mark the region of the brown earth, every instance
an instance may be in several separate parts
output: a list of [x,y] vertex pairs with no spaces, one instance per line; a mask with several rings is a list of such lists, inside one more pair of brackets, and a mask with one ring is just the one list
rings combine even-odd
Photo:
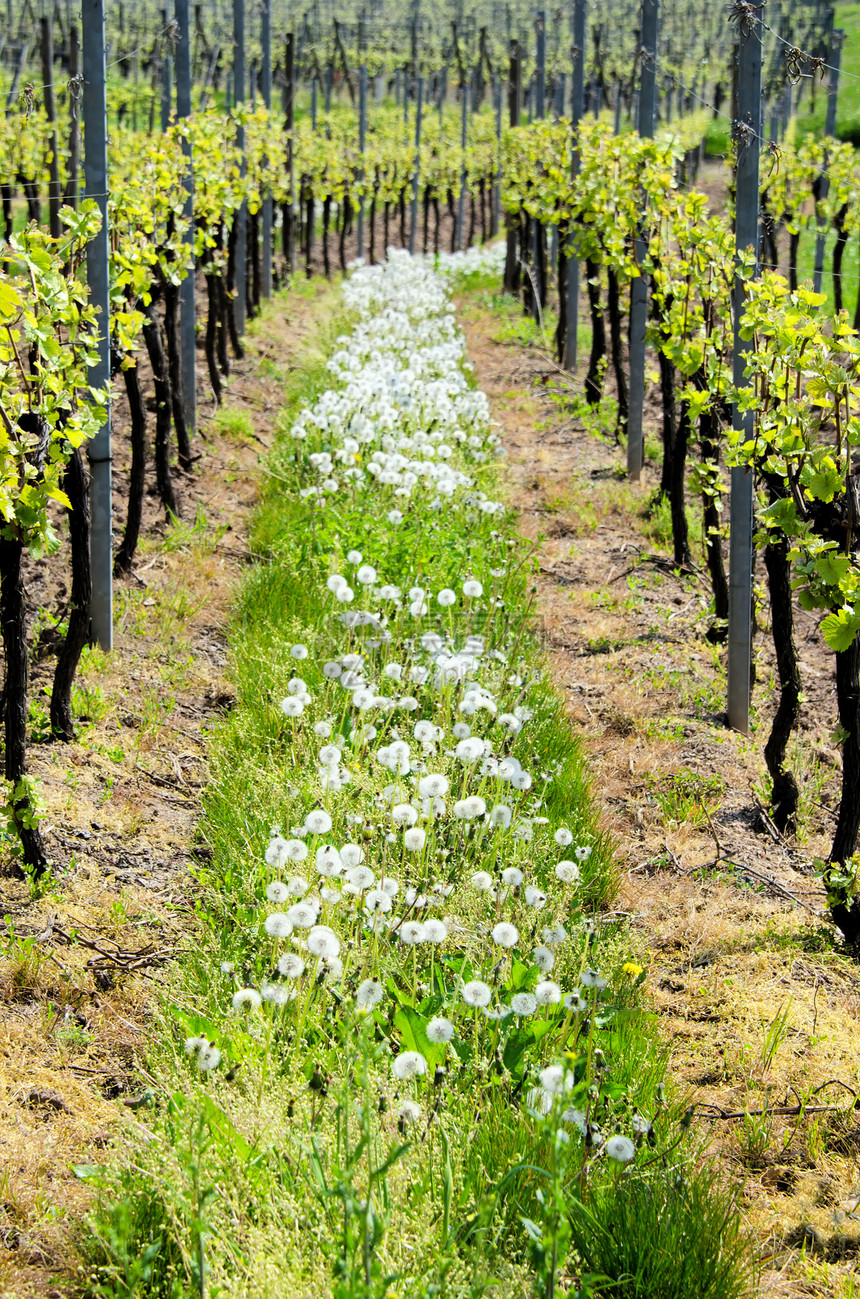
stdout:
[[[521,517],[521,532],[537,544],[536,596],[551,670],[590,754],[595,790],[619,846],[622,886],[616,905],[628,914],[648,978],[651,1003],[670,1051],[673,1084],[695,1104],[695,1124],[729,1175],[743,1178],[742,1204],[763,1265],[759,1293],[776,1296],[849,1295],[860,1238],[860,1131],[854,1106],[858,1083],[857,1019],[860,1012],[860,968],[839,946],[812,861],[826,854],[839,792],[839,750],[830,736],[836,723],[832,661],[812,616],[800,615],[798,630],[807,699],[792,761],[802,785],[801,832],[790,839],[778,834],[768,816],[763,748],[775,706],[773,647],[765,629],[757,637],[753,734],[746,738],[724,727],[725,657],[707,642],[709,596],[706,574],[676,575],[660,524],[644,517],[660,468],[650,457],[640,487],[626,482],[623,453],[608,430],[588,429],[572,410],[584,377],[561,374],[539,337],[511,301],[487,293],[464,296],[460,309],[477,382],[487,393],[508,454],[507,495]],[[647,404],[647,448],[657,452],[659,395],[652,391]]]
[[[245,359],[235,363],[219,415],[208,391],[202,354],[198,361],[200,424],[193,474],[177,476],[182,518],[168,525],[153,489],[146,499],[141,545],[132,575],[115,586],[115,650],[86,650],[76,688],[77,741],[68,744],[50,742],[46,716],[57,624],[64,615],[67,551],[29,567],[27,586],[32,642],[37,646],[32,678],[30,771],[40,780],[44,838],[54,867],[38,898],[21,882],[0,871],[0,1291],[8,1299],[70,1293],[61,1279],[69,1260],[69,1239],[88,1204],[88,1191],[72,1167],[98,1162],[117,1122],[117,1100],[132,1109],[146,1097],[147,1078],[139,1060],[156,988],[168,975],[168,962],[193,940],[194,863],[207,857],[196,831],[206,770],[206,733],[231,701],[225,635],[237,582],[248,557],[247,524],[260,487],[259,455],[271,444],[285,379],[306,339],[313,301],[323,289],[316,284],[275,300],[250,330]],[[127,409],[121,399],[114,412],[118,525],[124,523],[123,493],[128,480]],[[142,361],[144,392],[150,381]]]

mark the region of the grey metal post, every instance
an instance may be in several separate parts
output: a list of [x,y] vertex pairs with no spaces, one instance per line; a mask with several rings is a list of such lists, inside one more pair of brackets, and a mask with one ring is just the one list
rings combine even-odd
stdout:
[[[575,133],[584,114],[584,59],[585,53],[587,0],[574,0],[573,20],[571,129]],[[563,366],[568,371],[575,371],[577,360],[578,307],[579,301],[580,277],[579,261],[573,256],[569,256],[567,271],[566,316],[567,323],[564,344]],[[571,156],[571,177],[574,182],[581,166],[578,142],[574,133]]]
[[[181,395],[189,436],[195,432],[197,414],[196,387],[195,274],[193,249],[194,241],[194,212],[193,163],[190,141],[183,139],[182,148],[189,162],[186,183],[187,195],[183,213],[188,225],[185,241],[188,251],[188,263],[190,267],[180,287],[180,339]],[[190,117],[192,109],[191,28],[189,0],[175,0],[174,14],[180,32],[176,50],[176,98],[177,116],[179,120]]]
[[[261,293],[264,298],[270,298],[272,293],[273,271],[273,201],[271,193],[267,190],[263,196],[262,211],[262,242]],[[261,88],[263,101],[267,111],[271,111],[272,83],[271,44],[271,0],[261,0],[261,41],[262,45]]]
[[[751,682],[754,476],[749,467],[737,466],[731,469],[729,588],[728,673],[728,724],[734,729],[748,734]],[[738,68],[738,120],[734,125],[738,140],[736,179],[736,249],[738,254],[753,249],[758,272],[759,240],[759,204],[762,56],[761,33],[757,20],[747,27],[739,25]],[[736,275],[734,290],[734,336],[733,383],[744,384],[745,356],[750,344],[740,338],[740,321],[746,301],[743,281]],[[754,411],[741,412],[736,406],[733,411],[733,429],[742,433],[745,440],[753,436]]]
[[44,107],[47,119],[51,126],[50,144],[51,154],[49,165],[49,181],[48,185],[50,234],[54,238],[60,238],[61,226],[59,214],[61,200],[53,77],[53,68],[54,56],[51,21],[46,17],[41,18],[41,45]]
[[[235,283],[236,295],[235,302],[236,328],[240,337],[245,332],[247,297],[246,272],[247,268],[247,205],[244,199],[236,213],[237,233],[235,259]],[[234,102],[238,110],[245,99],[245,0],[233,0],[234,49],[233,54],[233,92]],[[237,144],[241,154],[240,167],[242,179],[246,173],[244,125],[239,124],[237,128]]]
[[[629,404],[627,438],[627,468],[631,481],[640,481],[643,460],[643,419],[645,376],[645,343],[648,303],[648,287],[645,275],[641,274],[631,281],[630,331],[629,336]],[[638,109],[638,132],[641,138],[651,138],[654,133],[656,101],[656,57],[659,11],[659,0],[642,0],[641,28],[642,32],[641,70]],[[635,241],[636,260],[639,265],[643,264],[648,249],[641,229]],[[648,197],[643,193],[643,226]]]
[[418,209],[420,182],[420,156],[422,121],[423,97],[423,78],[420,74],[417,78],[416,91],[415,152],[415,157],[409,240],[409,251],[413,256],[415,252],[416,231],[418,222]]
[[[109,292],[109,237],[107,219],[107,123],[104,0],[82,0],[83,121],[84,125],[84,198],[91,197],[98,205],[102,218],[101,228],[88,245],[86,263],[91,303],[99,311],[98,363],[91,371],[91,384],[98,388],[110,383]],[[92,632],[102,649],[111,650],[113,641],[112,610],[111,486],[111,443],[110,410],[108,406],[105,423],[88,445],[91,478],[90,493],[91,512]]]
[[[830,49],[830,71],[826,115],[825,134],[829,139],[835,135],[837,103],[842,44],[845,32],[837,28],[833,33]],[[821,293],[825,253],[826,231],[819,228],[816,239],[813,288],[816,293]],[[819,178],[819,189],[818,202],[825,203],[829,192],[828,155],[825,149],[823,172]]]
[[465,205],[466,200],[467,172],[466,152],[468,135],[469,89],[468,81],[464,80],[461,89],[462,100],[461,109],[461,144],[462,158],[457,223],[457,249],[462,251],[464,247]]
[[539,10],[536,19],[536,83],[535,87],[536,101],[536,118],[543,118],[545,114],[546,57],[546,31],[545,10]]
[[166,132],[170,124],[170,119],[172,108],[172,62],[169,49],[165,48],[162,58],[161,113],[161,126],[162,132]]
[[[367,112],[367,66],[365,61],[361,63],[359,78],[359,149],[361,157],[359,175],[359,181],[363,186],[364,176],[364,155],[366,144]],[[357,232],[357,254],[359,259],[363,260],[365,255],[365,199],[362,191],[359,196]]]
[[499,233],[501,210],[502,171],[501,145],[502,135],[502,106],[503,98],[502,85],[500,79],[496,78],[494,85],[494,103],[496,123],[496,137],[498,153],[498,163],[493,190],[493,202],[491,224],[491,237],[496,237]]
[[[68,146],[67,185],[65,195],[65,202],[76,209],[78,198],[80,155],[80,122],[76,103],[71,101]],[[78,25],[72,25],[69,30],[69,79],[76,79],[80,72],[80,39]]]
[[294,33],[290,32],[287,37],[285,53],[285,129],[287,134],[289,157],[289,227],[287,232],[286,253],[289,275],[294,275],[296,271],[296,224],[296,188],[294,139],[296,86],[295,41]]

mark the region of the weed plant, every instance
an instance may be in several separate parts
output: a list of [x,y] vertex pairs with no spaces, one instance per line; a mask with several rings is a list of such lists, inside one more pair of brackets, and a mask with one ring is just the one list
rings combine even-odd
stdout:
[[483,395],[474,390],[441,277],[399,254],[386,265],[357,272],[344,290],[354,326],[292,380],[251,542],[258,561],[245,578],[231,635],[237,704],[213,737],[194,939],[161,1009],[146,1089],[110,1172],[80,1171],[97,1182],[99,1199],[82,1244],[84,1288],[91,1296],[370,1296],[597,1295],[732,1299],[747,1286],[745,1247],[730,1196],[698,1162],[685,1120],[686,1102],[666,1087],[667,1057],[640,997],[646,972],[632,960],[626,931],[606,915],[618,882],[612,843],[598,825],[585,758],[542,671],[530,610],[532,555],[496,498],[499,450]]

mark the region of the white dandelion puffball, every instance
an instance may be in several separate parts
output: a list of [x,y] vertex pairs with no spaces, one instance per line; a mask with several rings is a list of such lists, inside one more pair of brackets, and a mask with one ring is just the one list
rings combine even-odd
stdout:
[[550,973],[554,967],[555,961],[555,957],[548,947],[540,946],[535,949],[532,955],[533,961],[537,966],[541,973]]
[[628,1162],[635,1157],[635,1146],[632,1140],[622,1135],[615,1135],[606,1141],[606,1152],[609,1157],[618,1162]]
[[568,1088],[568,1081],[571,1076],[562,1065],[557,1064],[546,1067],[539,1072],[540,1082],[542,1089],[552,1095],[558,1095]]
[[298,697],[290,695],[283,699],[280,704],[281,709],[286,716],[293,718],[299,717],[303,714],[305,705]]
[[427,1069],[427,1060],[419,1051],[406,1051],[400,1053],[394,1060],[392,1064],[392,1071],[397,1079],[404,1080],[425,1074]]
[[308,658],[308,649],[304,644],[299,643],[290,647],[290,655],[298,660],[302,660]]
[[476,762],[484,756],[484,745],[482,740],[477,737],[471,737],[462,740],[458,743],[455,751],[457,757],[465,766]]
[[367,979],[358,985],[356,992],[356,1003],[359,1008],[370,1009],[379,1004],[383,999],[384,994],[382,986],[377,979]]
[[534,1013],[537,1007],[537,1000],[534,994],[528,993],[518,993],[513,996],[511,1000],[511,1008],[518,1016],[528,1016]]
[[232,1003],[235,1010],[252,1010],[257,1009],[261,1006],[262,999],[259,992],[252,988],[244,988],[233,994]]
[[323,809],[315,809],[307,814],[304,825],[307,833],[316,835],[329,833],[332,827],[332,817]]
[[414,945],[425,941],[425,931],[424,926],[421,922],[415,921],[406,921],[401,926],[399,931],[401,942],[406,945]]
[[456,594],[451,588],[444,588],[437,594],[437,601],[440,606],[444,608],[452,606],[456,601]]
[[424,935],[425,941],[435,943],[441,943],[448,937],[448,928],[444,921],[437,919],[430,919],[424,922]]
[[393,903],[391,897],[380,888],[375,888],[368,891],[365,896],[364,902],[365,910],[370,914],[385,914],[391,911]]
[[541,909],[545,904],[547,900],[547,895],[541,890],[534,886],[530,885],[525,888],[524,897],[526,904],[536,909]]
[[315,859],[316,869],[319,874],[325,878],[330,878],[339,874],[342,867],[342,860],[337,849],[331,845],[321,845],[316,852]]
[[512,811],[511,807],[505,804],[497,804],[490,810],[489,821],[490,825],[495,828],[499,827],[506,830],[510,827],[512,816]]
[[492,888],[492,877],[487,871],[476,871],[471,878],[471,883],[474,888],[480,891],[486,891]]
[[291,906],[286,914],[286,918],[297,928],[309,928],[316,922],[317,914],[317,908],[308,901],[302,901]]
[[586,1000],[582,995],[581,990],[579,989],[564,995],[563,1003],[565,1008],[579,1014],[586,1009],[588,1004]]
[[417,852],[422,850],[426,841],[426,833],[424,829],[419,827],[413,827],[406,830],[404,834],[404,847],[410,851]]
[[546,980],[538,983],[535,989],[535,996],[539,1005],[551,1005],[560,1003],[562,998],[562,991],[558,984],[551,980]]
[[279,903],[283,902],[290,896],[288,887],[285,883],[278,881],[273,881],[266,886],[266,896],[268,900],[274,903]]
[[284,913],[273,913],[267,917],[264,923],[264,927],[267,933],[272,937],[288,937],[293,931],[294,926],[288,914]]
[[307,845],[300,839],[285,840],[281,836],[276,834],[272,838],[266,851],[265,858],[268,865],[277,868],[284,866],[287,862],[304,860],[308,854]]
[[468,598],[473,598],[480,597],[483,593],[483,586],[478,580],[468,580],[462,584],[463,594]]
[[375,568],[371,565],[362,565],[358,570],[356,574],[356,580],[363,585],[372,585],[377,579],[377,573]]
[[392,809],[391,814],[392,821],[395,825],[412,826],[418,821],[418,812],[411,804],[407,803],[396,804]]
[[317,925],[310,929],[307,939],[307,949],[312,955],[329,958],[336,957],[340,951],[340,941],[334,932],[329,926]]
[[296,993],[295,989],[284,986],[278,983],[265,982],[261,984],[261,995],[263,999],[275,1005],[283,1005],[295,999]]
[[426,1026],[426,1035],[429,1041],[436,1044],[449,1042],[453,1036],[454,1030],[454,1024],[446,1018],[441,1016],[436,1016],[430,1020]]
[[346,558],[349,563],[355,565],[361,565],[363,557],[361,552],[355,549],[351,549],[347,554]]
[[358,891],[363,891],[372,887],[375,882],[375,874],[371,868],[361,865],[349,868],[346,877],[352,888]]
[[591,846],[581,846],[575,849],[575,855],[578,861],[585,861],[591,854],[592,850]]
[[421,1106],[416,1102],[407,1098],[401,1102],[396,1112],[399,1122],[405,1126],[417,1122],[420,1118],[422,1113]]
[[586,987],[598,989],[604,989],[608,984],[608,979],[601,975],[597,970],[591,969],[587,969],[582,972],[580,978],[581,984]]
[[517,929],[513,924],[506,922],[501,922],[496,925],[492,931],[492,936],[494,943],[504,948],[512,948],[517,942],[519,937],[519,933]]
[[450,786],[447,777],[438,773],[431,773],[421,778],[418,783],[418,789],[421,796],[430,798],[443,797],[449,790]]
[[199,1070],[203,1072],[208,1072],[217,1067],[221,1058],[221,1052],[219,1048],[213,1044],[208,1044],[199,1050],[196,1056],[196,1063]]
[[562,883],[574,884],[578,883],[580,879],[580,871],[578,866],[575,862],[568,860],[563,860],[558,862],[555,868],[555,875]]
[[476,1008],[489,1006],[492,996],[492,990],[487,984],[479,980],[473,980],[462,984],[461,994],[463,1001],[468,1005]]
[[554,840],[557,845],[563,847],[569,846],[573,840],[573,834],[567,827],[560,827],[554,834]]
[[523,873],[519,868],[513,867],[509,867],[502,871],[502,881],[510,887],[519,887],[523,881]]
[[293,979],[297,979],[304,973],[305,967],[305,962],[300,956],[294,953],[285,953],[279,960],[277,964],[277,968],[280,974],[284,977]]

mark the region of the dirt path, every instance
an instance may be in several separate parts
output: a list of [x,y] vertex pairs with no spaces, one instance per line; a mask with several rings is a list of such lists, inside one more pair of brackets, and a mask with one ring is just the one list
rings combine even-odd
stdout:
[[[508,496],[521,515],[521,532],[538,543],[537,599],[551,670],[591,751],[595,787],[619,846],[621,883],[617,907],[632,918],[632,931],[647,964],[651,1002],[661,1021],[677,1084],[692,1093],[702,1137],[720,1152],[726,1174],[744,1173],[743,1202],[765,1262],[761,1293],[777,1295],[834,1295],[860,1244],[860,1227],[853,1218],[860,1131],[850,1104],[859,1079],[855,1024],[860,1006],[860,968],[836,950],[811,859],[824,854],[838,790],[838,753],[829,737],[834,718],[831,660],[820,650],[811,617],[799,625],[809,699],[795,762],[803,778],[805,820],[801,840],[783,840],[764,813],[763,749],[774,705],[769,638],[760,637],[756,707],[761,722],[749,740],[724,727],[724,667],[705,638],[709,593],[700,576],[676,577],[659,526],[641,517],[659,474],[651,463],[640,488],[625,481],[623,452],[610,436],[598,436],[570,414],[570,385],[540,349],[517,342],[522,333],[514,305],[484,293],[464,298],[460,312],[478,384],[487,392],[508,454]],[[810,1116],[748,1113],[802,1100],[843,1109]],[[805,1241],[809,1259],[792,1248]]]
[[[75,698],[80,721],[76,743],[50,743],[41,689],[51,681],[51,632],[64,591],[63,554],[33,569],[27,586],[33,618],[45,632],[33,675],[31,771],[40,780],[46,845],[55,867],[44,896],[34,901],[25,885],[0,874],[0,1167],[0,1291],[7,1299],[70,1293],[56,1278],[68,1267],[68,1234],[86,1207],[89,1191],[71,1167],[98,1162],[117,1122],[117,1101],[132,1108],[146,1098],[147,1079],[138,1062],[156,985],[168,977],[170,957],[193,940],[194,885],[188,867],[206,860],[206,846],[195,839],[206,776],[206,733],[232,699],[226,656],[226,629],[234,590],[248,556],[247,525],[260,488],[259,458],[271,444],[286,375],[305,340],[314,297],[324,290],[314,285],[275,302],[254,325],[244,360],[236,363],[217,416],[201,375],[200,458],[191,477],[177,477],[183,516],[175,527],[165,524],[156,496],[147,495],[142,544],[131,577],[116,586],[116,647],[109,657],[93,649],[84,656]],[[123,522],[121,490],[126,467],[119,461],[118,522]],[[122,429],[123,409],[119,403],[115,420]]]

